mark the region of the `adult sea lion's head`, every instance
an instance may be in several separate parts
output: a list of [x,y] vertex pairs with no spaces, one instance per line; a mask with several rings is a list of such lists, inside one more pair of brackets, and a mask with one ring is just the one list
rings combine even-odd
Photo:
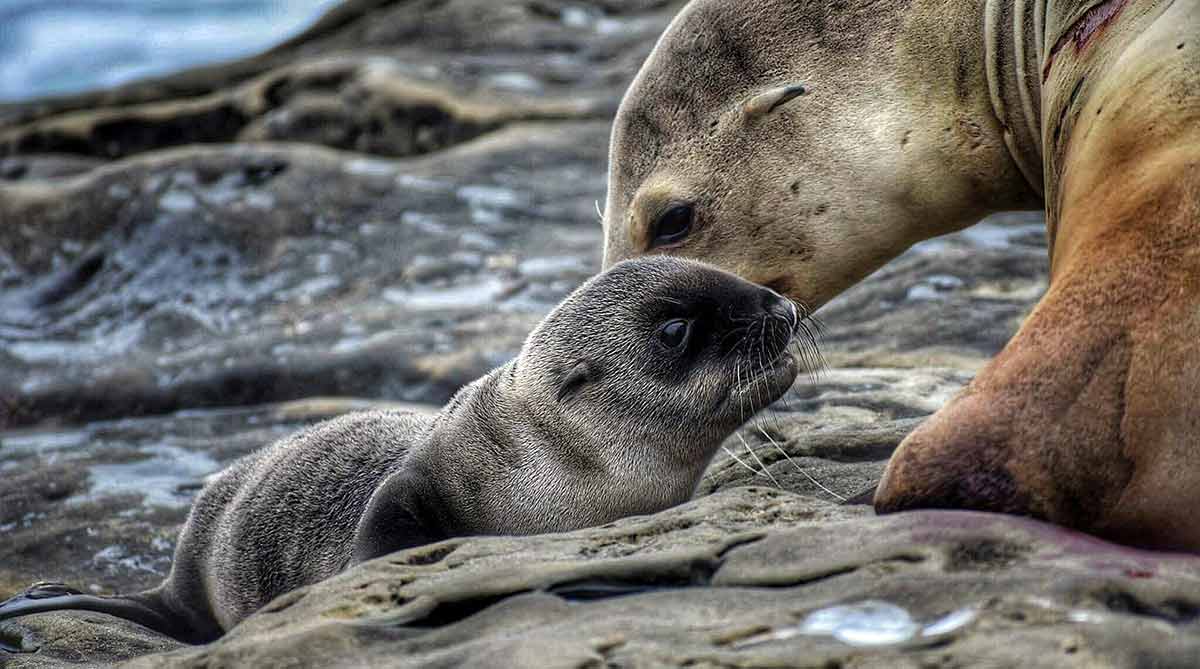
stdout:
[[993,210],[1037,206],[1037,199],[1007,153],[991,104],[983,66],[980,6],[956,15],[923,2],[824,2],[693,0],[671,24],[627,92],[617,114],[611,142],[609,187],[604,215],[606,267],[629,257],[658,253],[697,258],[774,289],[813,310],[919,240],[961,228]]

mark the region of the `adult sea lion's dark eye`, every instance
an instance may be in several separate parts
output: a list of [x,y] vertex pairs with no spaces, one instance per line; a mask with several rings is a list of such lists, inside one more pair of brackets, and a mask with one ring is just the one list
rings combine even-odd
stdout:
[[660,326],[658,333],[658,338],[661,344],[670,349],[674,349],[681,346],[686,342],[690,327],[690,322],[682,319],[673,319]]
[[652,247],[658,247],[672,244],[681,241],[691,232],[694,216],[694,208],[688,204],[677,204],[672,206],[659,216],[654,225]]

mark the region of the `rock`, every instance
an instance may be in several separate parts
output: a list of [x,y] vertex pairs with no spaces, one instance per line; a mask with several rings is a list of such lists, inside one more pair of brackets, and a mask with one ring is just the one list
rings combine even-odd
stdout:
[[[626,85],[681,0],[348,0],[304,33],[263,55],[99,92],[0,107],[0,535],[0,598],[44,578],[101,593],[137,591],[162,581],[186,508],[207,476],[244,454],[317,420],[381,404],[432,411],[462,385],[514,355],[526,333],[550,307],[599,268],[601,236],[595,210],[604,196],[609,120]],[[404,666],[426,664],[501,666],[1189,666],[1197,655],[1200,565],[1196,559],[1131,551],[1020,518],[933,512],[875,519],[865,507],[838,504],[874,484],[894,446],[999,350],[1046,287],[1047,265],[1040,215],[1010,214],[915,248],[819,311],[824,366],[802,376],[785,398],[730,439],[709,468],[694,502],[656,515],[563,535],[461,539],[390,556],[283,597],[215,644],[194,649],[101,614],[53,614],[0,624],[0,665],[50,667],[130,661],[129,666]]]
[[0,626],[0,666],[12,669],[32,669],[80,666],[102,666],[134,658],[182,648],[183,644],[148,630],[134,623],[95,613],[66,613],[30,617],[19,626]]
[[554,0],[528,3],[461,0],[438,2],[356,0],[341,5],[303,34],[260,56],[100,92],[0,107],[0,155],[55,152],[112,158],[183,144],[238,141],[300,141],[393,156],[427,153],[460,143],[512,122],[539,119],[603,119],[611,118],[622,91],[681,2],[633,1],[589,4]]
[[[765,488],[739,488],[715,493],[670,511],[567,534],[453,540],[394,554],[281,597],[213,644],[143,656],[122,667],[297,666],[848,666],[1021,666],[1025,667],[1184,666],[1200,649],[1195,629],[1200,615],[1200,559],[1124,549],[1080,534],[1025,519],[970,512],[919,512],[873,519],[863,507],[836,507],[811,497]],[[17,656],[13,667],[52,667],[63,642],[42,631],[67,616],[38,616],[25,633],[43,644],[37,656]],[[100,633],[124,645],[130,632],[113,623]]]
[[[0,418],[8,427],[162,413],[188,408],[256,404],[320,395],[389,396],[397,399],[444,402],[457,388],[513,355],[533,322],[598,266],[599,231],[589,212],[600,187],[608,127],[600,122],[513,127],[464,148],[411,161],[368,160],[315,147],[228,145],[149,153],[61,182],[0,184],[0,221],[6,254],[0,254],[0,308],[5,314],[0,351],[0,397],[9,398]],[[539,277],[488,267],[490,258],[509,256],[514,248],[521,259],[568,257],[573,266]],[[419,257],[474,258],[450,275],[405,275],[410,262]]]
[[817,314],[826,327],[823,339],[828,360],[835,365],[903,367],[952,367],[975,371],[1004,345],[1045,290],[1049,278],[1043,219],[1041,213],[1011,213],[994,216],[962,232],[921,243],[833,301]]

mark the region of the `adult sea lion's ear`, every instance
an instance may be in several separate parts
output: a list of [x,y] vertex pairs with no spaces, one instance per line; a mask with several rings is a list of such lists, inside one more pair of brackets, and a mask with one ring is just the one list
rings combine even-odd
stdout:
[[429,482],[410,466],[392,474],[375,490],[356,528],[354,539],[353,565],[400,550],[437,542],[451,536],[441,525],[436,509],[439,503]]
[[562,402],[572,397],[588,383],[596,378],[596,369],[587,361],[579,361],[568,371],[562,377],[559,381],[556,396],[558,401]]
[[746,118],[753,118],[767,115],[784,105],[807,92],[806,86],[800,84],[792,84],[771,89],[756,95],[748,100],[743,107]]

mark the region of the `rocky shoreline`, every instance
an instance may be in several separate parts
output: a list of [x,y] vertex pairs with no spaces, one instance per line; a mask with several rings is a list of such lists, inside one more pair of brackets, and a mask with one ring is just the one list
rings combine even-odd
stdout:
[[[601,238],[595,205],[604,196],[609,122],[626,84],[681,2],[622,0],[512,2],[489,0],[348,0],[303,34],[261,56],[84,95],[0,107],[0,537],[0,598],[46,577],[105,593],[151,587],[165,575],[179,524],[204,477],[245,453],[317,420],[384,403],[430,407],[515,353],[529,327],[599,266]],[[959,234],[923,243],[819,312],[827,370],[802,377],[782,401],[726,445],[691,504],[653,516],[558,536],[458,540],[385,558],[281,599],[216,644],[191,649],[97,614],[48,615],[0,625],[0,665],[37,668],[131,661],[129,666],[360,665],[667,666],[1185,666],[1199,654],[1200,560],[1130,551],[1029,521],[974,514],[921,513],[876,520],[866,509],[837,503],[873,482],[896,444],[1000,349],[1046,286],[1046,259],[1039,216],[1002,216]],[[894,634],[878,645],[860,643],[862,630]]]

